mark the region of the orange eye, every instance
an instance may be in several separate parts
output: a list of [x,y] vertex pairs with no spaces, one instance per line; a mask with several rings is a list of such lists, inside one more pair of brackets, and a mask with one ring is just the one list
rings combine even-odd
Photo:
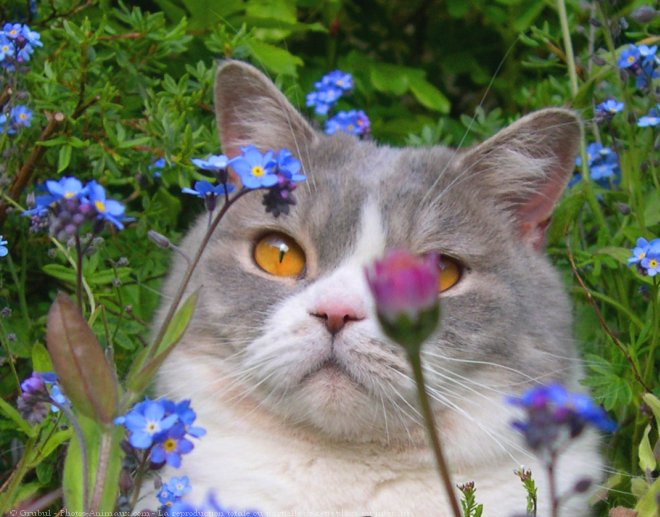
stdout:
[[463,267],[456,259],[440,254],[438,260],[438,266],[440,274],[438,284],[438,292],[442,293],[457,284],[461,278]]
[[300,246],[290,237],[284,234],[278,233],[271,233],[264,236],[258,240],[254,249],[254,259],[256,264],[263,270],[271,275],[285,277],[300,277],[303,273],[305,268],[306,260],[304,252]]

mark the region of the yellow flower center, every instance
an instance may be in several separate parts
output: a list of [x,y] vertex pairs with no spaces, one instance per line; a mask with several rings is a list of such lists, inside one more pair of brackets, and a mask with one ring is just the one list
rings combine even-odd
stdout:
[[8,45],[4,45],[3,47],[2,45],[2,52],[5,53],[9,52],[10,48]]
[[170,438],[163,443],[163,447],[166,452],[172,452],[176,450],[176,442],[174,439]]
[[95,206],[98,212],[105,212],[106,208],[105,204],[102,201],[98,200],[96,201],[95,202]]
[[354,126],[351,124],[347,126],[347,128],[349,131],[353,131],[354,130]]
[[19,117],[21,120],[25,120],[27,119],[27,115],[25,113],[21,113],[20,112]]
[[658,261],[654,259],[651,259],[649,262],[649,267],[652,269],[656,269],[658,266]]
[[251,172],[253,176],[259,177],[264,175],[266,173],[265,172],[264,168],[258,165],[254,165],[256,166],[253,166]]
[[146,430],[148,434],[153,434],[159,430],[159,429],[155,422],[148,422],[146,425]]
[[15,29],[11,29],[13,30],[10,30],[8,34],[11,36],[16,36],[17,34],[17,30]]
[[73,192],[65,192],[64,197],[64,198],[69,199],[74,197],[75,195],[75,193]]
[[645,252],[641,252],[639,255],[640,260],[641,259],[644,259],[646,257],[646,253]]
[[636,59],[634,55],[631,55],[627,57],[627,62],[632,64],[633,63],[637,60]]

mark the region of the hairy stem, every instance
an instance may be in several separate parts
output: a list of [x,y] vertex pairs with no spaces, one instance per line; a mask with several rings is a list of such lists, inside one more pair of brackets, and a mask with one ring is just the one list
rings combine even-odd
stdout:
[[427,429],[439,474],[454,517],[461,517],[461,510],[454,490],[454,486],[449,469],[443,454],[441,444],[437,434],[437,429],[432,411],[426,390],[426,386],[423,374],[419,349],[415,350],[411,350],[406,347],[416,383],[420,405]]

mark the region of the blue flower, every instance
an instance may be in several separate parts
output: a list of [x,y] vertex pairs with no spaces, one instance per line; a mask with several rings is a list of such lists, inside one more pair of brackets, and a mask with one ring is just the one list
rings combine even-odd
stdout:
[[[191,452],[194,447],[193,443],[185,438],[186,430],[185,425],[181,422],[176,422],[167,432],[165,436],[158,439],[151,453],[151,461],[156,464],[165,462],[170,466],[176,468],[180,467],[181,463],[181,455]],[[174,416],[178,421],[178,415],[175,414]]]
[[51,372],[33,372],[30,377],[24,380],[21,384],[21,394],[18,399],[17,406],[22,416],[30,423],[37,423],[42,421],[48,413],[49,409],[54,413],[60,409],[50,402],[56,402],[60,405],[69,405],[68,399],[63,395],[57,382],[57,376]]
[[[77,199],[83,192],[83,185],[76,177],[62,177],[59,181],[49,180],[46,181],[46,188],[54,201],[62,199]],[[46,198],[43,198],[41,203],[49,205]]]
[[16,23],[14,24],[10,23],[6,23],[3,27],[2,32],[9,38],[14,40],[17,39],[23,35],[23,29],[20,23]]
[[242,154],[232,160],[231,165],[239,176],[244,187],[248,189],[255,189],[265,187],[271,187],[278,182],[278,177],[274,172],[275,162],[273,158],[273,151],[268,151],[263,154],[254,146],[242,147]]
[[122,221],[126,219],[124,215],[125,208],[122,204],[115,200],[107,199],[105,189],[95,181],[91,181],[85,187],[87,198],[96,211],[98,219],[110,221],[114,226],[120,230],[124,228]]
[[527,420],[515,420],[512,425],[523,433],[529,447],[535,451],[546,450],[556,452],[563,444],[566,439],[576,438],[588,424],[606,432],[611,432],[616,428],[616,424],[610,419],[602,408],[594,403],[590,397],[584,394],[568,392],[565,387],[558,383],[553,384],[536,386],[529,389],[519,397],[508,397],[507,402],[525,410],[527,414]]
[[636,245],[632,250],[632,255],[628,260],[628,265],[635,265],[640,274],[653,277],[660,272],[660,238],[652,239],[650,242],[643,238],[638,238]]
[[660,255],[652,256],[654,255],[650,255],[645,258],[641,260],[640,266],[644,271],[647,276],[653,277],[660,272]]
[[190,492],[192,488],[190,485],[188,476],[184,476],[180,477],[172,477],[165,486],[167,486],[168,490],[176,497],[183,497],[186,493]]
[[212,155],[205,159],[191,159],[192,163],[198,168],[204,170],[214,172],[218,172],[222,170],[226,169],[230,162],[229,158],[227,156],[220,154],[222,155]]
[[116,418],[114,423],[123,424],[130,432],[129,443],[137,449],[146,449],[152,446],[156,437],[165,431],[169,430],[178,420],[178,416],[174,414],[166,415],[165,409],[163,403],[159,401],[152,401],[147,399],[135,405],[125,416]]
[[619,69],[627,69],[639,64],[639,61],[641,56],[640,51],[636,45],[629,45],[620,55],[617,64]]
[[[610,148],[604,147],[600,144],[596,142],[588,145],[587,150],[588,167],[590,172],[590,177],[595,181],[604,186],[608,186],[610,181],[613,180],[615,184],[620,176],[620,170],[618,160],[618,156]],[[580,155],[576,159],[576,165],[580,167],[582,163]]]
[[190,408],[190,400],[187,399],[177,404],[169,400],[163,400],[167,412],[175,414],[179,417],[179,421],[184,424],[187,434],[197,438],[204,436],[206,434],[206,430],[201,427],[192,425],[196,419],[196,414],[192,408]]
[[29,127],[31,123],[32,113],[26,106],[22,105],[18,105],[13,107],[11,111],[11,115],[14,125],[18,127]]
[[321,78],[322,79],[314,84],[318,91],[328,88],[335,88],[344,91],[350,91],[353,87],[353,79],[351,74],[339,70],[335,70],[330,72]]
[[300,161],[286,148],[282,148],[277,152],[276,159],[276,163],[277,173],[282,175],[285,178],[296,183],[301,182],[306,180],[306,178],[303,174],[299,174],[302,166]]
[[314,107],[315,113],[318,115],[326,115],[331,107],[333,106],[342,95],[342,90],[332,87],[327,87],[320,90],[309,93],[306,97],[306,106],[310,107]]
[[210,515],[214,517],[231,517],[239,515],[242,517],[262,517],[260,513],[254,510],[242,511],[238,511],[224,507],[219,503],[214,494],[209,494],[204,504],[199,506],[195,506],[189,503],[181,501],[174,503],[168,511],[169,517],[202,517]]
[[14,44],[4,36],[0,34],[0,62],[4,61],[8,57],[14,56],[15,51]]
[[166,164],[165,158],[161,157],[152,162],[147,168],[150,173],[151,171],[153,178],[160,178],[161,176],[160,170],[164,168]]
[[194,189],[186,188],[182,188],[182,193],[193,195],[204,199],[208,211],[211,212],[215,209],[217,197],[222,196],[233,191],[235,186],[228,184],[225,185],[221,184],[214,186],[207,181],[196,181],[194,185]]
[[43,43],[41,41],[39,33],[30,29],[27,25],[23,25],[22,30],[22,37],[26,40],[28,44],[32,46],[43,47]]
[[638,127],[652,127],[656,126],[660,124],[660,104],[659,104],[652,108],[651,108],[648,114],[639,118],[638,123],[637,122]]
[[352,110],[347,112],[341,112],[326,121],[325,126],[325,134],[332,135],[339,131],[341,131],[352,135],[359,136],[367,134],[370,130],[370,121],[363,111]]
[[8,241],[5,240],[1,234],[0,237],[0,257],[5,257],[8,253],[8,249],[7,247]]
[[617,113],[622,111],[624,107],[624,103],[617,101],[614,99],[609,99],[595,106],[595,117],[597,121],[601,121],[610,119]]

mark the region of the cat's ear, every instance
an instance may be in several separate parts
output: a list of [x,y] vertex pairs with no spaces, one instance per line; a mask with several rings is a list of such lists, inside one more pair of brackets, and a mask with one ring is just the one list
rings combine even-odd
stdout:
[[472,176],[478,189],[485,188],[488,196],[495,196],[500,205],[512,214],[522,240],[537,249],[542,248],[548,223],[554,207],[573,172],[581,134],[580,120],[573,111],[557,108],[551,108],[536,112],[524,117],[483,143],[467,151],[461,158],[461,168]]
[[287,148],[294,153],[314,141],[316,135],[313,129],[266,76],[251,65],[239,61],[227,60],[219,65],[216,75],[214,93],[216,121],[224,153],[230,157],[240,154],[240,146],[253,145],[263,150],[268,148],[272,149]]

